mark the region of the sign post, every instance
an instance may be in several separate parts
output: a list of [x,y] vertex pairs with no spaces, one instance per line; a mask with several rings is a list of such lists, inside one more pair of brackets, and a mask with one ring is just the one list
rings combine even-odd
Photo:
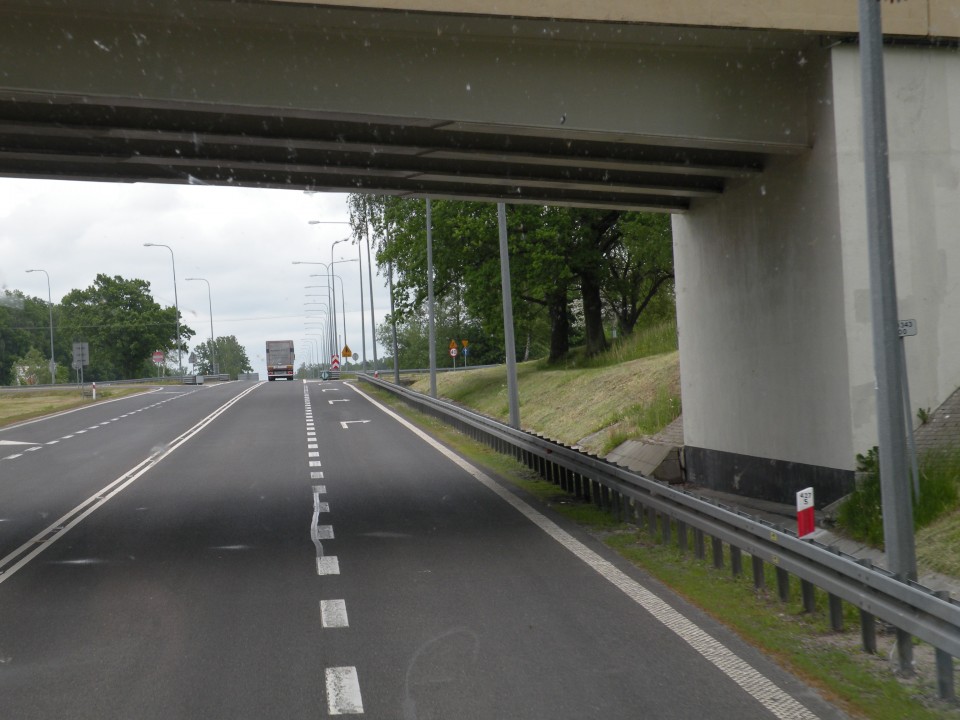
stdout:
[[453,364],[454,370],[456,367],[456,357],[458,353],[457,344],[455,340],[451,339],[449,346],[449,354],[453,360]]
[[815,526],[814,491],[812,487],[799,491],[796,495],[797,519],[798,526],[797,531],[797,537],[801,538],[814,532]]
[[464,367],[466,367],[468,363],[467,359],[469,354],[468,349],[469,341],[466,339],[464,339],[460,342],[462,343],[464,360]]

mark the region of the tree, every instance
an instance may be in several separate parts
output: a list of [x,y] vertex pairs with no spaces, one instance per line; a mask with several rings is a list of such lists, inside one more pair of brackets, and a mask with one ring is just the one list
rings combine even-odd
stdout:
[[62,300],[63,334],[75,341],[89,342],[90,366],[85,374],[92,379],[111,379],[137,377],[143,373],[145,364],[155,350],[187,350],[184,341],[195,335],[194,331],[180,322],[180,338],[176,337],[177,313],[174,307],[163,308],[151,296],[149,283],[143,280],[98,274],[93,285],[84,290],[72,290]]
[[[42,367],[48,368],[49,354],[49,319],[47,302],[38,298],[26,296],[19,290],[12,291],[4,290],[0,297],[0,384],[11,384],[16,382],[14,365],[16,361],[24,357],[34,348],[46,359]],[[49,382],[49,369],[45,374],[38,377],[38,382]]]
[[245,350],[234,335],[217,337],[214,342],[213,350],[215,350],[211,358],[211,344],[209,340],[197,345],[194,350],[197,359],[196,368],[198,373],[207,375],[213,374],[214,360],[220,374],[226,374],[235,380],[240,373],[251,372],[253,369]]

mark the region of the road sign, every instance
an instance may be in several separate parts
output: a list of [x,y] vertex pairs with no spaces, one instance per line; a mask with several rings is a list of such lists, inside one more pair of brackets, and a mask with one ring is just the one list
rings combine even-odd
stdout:
[[330,375],[328,371],[325,370],[321,372],[321,380],[326,380],[330,379]]
[[465,357],[469,355],[469,348],[465,346],[463,349],[463,353]]
[[907,319],[905,320],[900,320],[898,326],[898,331],[899,337],[912,336],[917,335],[917,323],[915,319]]
[[163,363],[164,359],[164,353],[159,350],[154,352],[152,358],[154,363],[159,365]]
[[449,351],[450,356],[454,358],[458,355],[458,351],[456,347],[451,347]]
[[351,350],[347,344],[345,344],[343,349],[341,353],[341,356],[347,358],[352,357],[353,354]]
[[461,342],[465,352],[469,344],[469,342],[467,339],[463,339]]
[[337,355],[333,355],[331,359],[331,365],[330,369],[333,371],[339,372],[340,368],[340,360]]
[[73,361],[82,365],[89,365],[89,345],[85,342],[73,342],[72,347]]
[[449,348],[452,350],[456,349],[457,345],[456,341],[452,339],[450,341]]

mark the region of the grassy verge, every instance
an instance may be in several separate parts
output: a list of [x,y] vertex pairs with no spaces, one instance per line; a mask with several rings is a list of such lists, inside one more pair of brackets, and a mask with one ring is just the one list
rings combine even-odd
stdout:
[[68,388],[39,391],[12,392],[0,394],[0,427],[58,412],[75,408],[106,400],[144,392],[146,387],[119,387],[103,388],[97,392],[97,401],[82,397],[77,389],[72,387]]
[[[790,602],[781,603],[774,592],[754,590],[750,561],[744,562],[744,575],[736,578],[671,546],[661,545],[656,539],[632,526],[618,523],[610,514],[597,510],[592,504],[583,504],[540,478],[523,465],[457,433],[444,424],[407,408],[387,393],[374,391],[378,398],[473,462],[524,491],[536,500],[590,530],[616,551],[721,622],[821,692],[851,715],[879,720],[939,720],[960,718],[960,709],[937,700],[931,648],[916,647],[917,678],[897,679],[887,658],[892,649],[892,637],[881,632],[878,637],[878,655],[866,655],[859,648],[859,616],[853,607],[844,605],[845,632],[832,633],[826,614],[827,597],[817,590],[818,611],[810,615],[803,611],[798,582],[792,582]],[[773,583],[773,572],[768,566],[766,582]]]

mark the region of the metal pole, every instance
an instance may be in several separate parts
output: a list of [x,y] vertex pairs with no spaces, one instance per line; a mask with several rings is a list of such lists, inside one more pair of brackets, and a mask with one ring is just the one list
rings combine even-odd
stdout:
[[[885,549],[889,570],[902,582],[917,578],[911,500],[905,449],[905,430],[899,349],[897,299],[890,194],[883,63],[883,46],[879,0],[860,0],[860,40],[864,154],[874,360],[876,370],[878,434]],[[897,645],[901,672],[912,673],[912,644],[908,634],[898,630]]]
[[358,240],[358,252],[360,288],[361,314],[361,339],[362,359],[361,368],[364,373],[366,370],[366,357],[365,334],[365,316],[363,292],[362,254],[362,247]]
[[[400,382],[397,331],[395,312],[395,307],[393,277],[392,260],[388,264],[390,300],[390,309],[392,328],[393,356],[394,374],[394,383],[399,386]],[[385,231],[386,241],[389,245],[389,228],[385,225]]]
[[26,273],[39,272],[43,272],[46,277],[48,288],[48,305],[49,319],[50,341],[50,359],[49,368],[51,376],[51,384],[56,385],[55,366],[54,337],[52,313],[52,300],[51,287],[49,273],[43,269],[27,269]]
[[919,472],[917,451],[913,425],[912,403],[910,399],[909,382],[907,371],[905,344],[905,338],[901,337],[899,341],[900,351],[900,364],[902,375],[901,379],[903,395],[905,424],[908,432],[908,446],[913,484],[913,499],[917,504],[920,499]]
[[505,203],[498,203],[498,220],[501,268],[502,296],[508,389],[510,425],[516,429],[520,429],[519,395],[518,390],[516,364],[516,355],[513,320],[511,285]]
[[209,281],[205,278],[184,278],[188,281],[202,281],[207,284],[208,292],[208,303],[210,319],[210,354],[211,370],[214,375],[219,375],[218,363],[216,357],[215,338],[213,325],[212,300],[211,287]]
[[367,259],[368,277],[368,284],[370,304],[372,344],[373,362],[373,367],[376,372],[378,368],[375,316],[372,275],[372,267],[369,237],[369,224],[365,207],[365,232]]
[[431,198],[426,198],[426,205],[427,262],[428,300],[429,361],[430,379],[430,394],[432,398],[437,398],[436,339],[435,330],[434,299],[432,229],[432,211]]
[[334,351],[332,355],[339,355],[340,352],[338,330],[336,320],[336,306],[335,287],[333,279],[333,255],[336,244],[347,241],[343,239],[334,242],[331,246],[331,261],[328,269],[330,277],[330,285],[334,287],[333,298],[333,319],[334,323],[333,327],[334,331]]
[[176,341],[178,353],[178,371],[181,378],[183,377],[182,354],[180,339],[180,334],[179,311],[176,276],[174,252],[170,246],[164,244],[150,243],[144,243],[144,247],[165,247],[170,252],[173,272],[175,299],[176,325]]

